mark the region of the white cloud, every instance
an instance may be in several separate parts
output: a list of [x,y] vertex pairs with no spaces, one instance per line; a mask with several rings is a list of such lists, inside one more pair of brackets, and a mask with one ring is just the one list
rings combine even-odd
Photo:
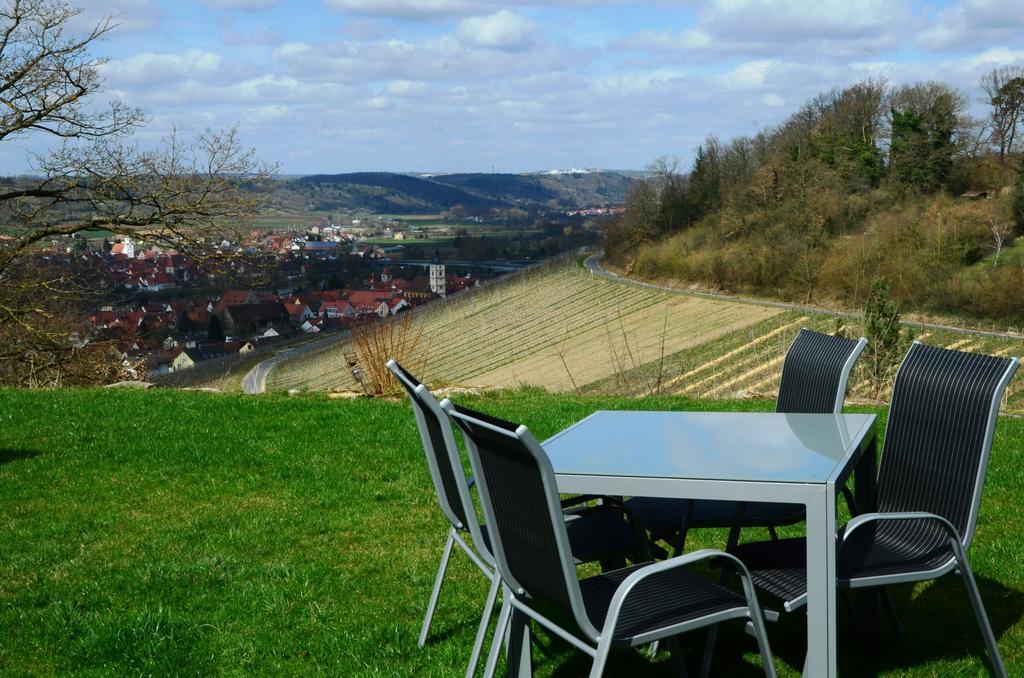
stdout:
[[109,18],[116,29],[116,33],[146,31],[154,28],[162,22],[164,13],[155,0],[80,0],[72,4],[82,10],[69,24],[70,28],[77,32],[88,31]]
[[782,97],[774,93],[768,93],[761,97],[761,103],[769,107],[775,107],[775,108],[784,106],[786,102]]
[[187,81],[221,85],[234,82],[252,71],[251,67],[230,62],[217,53],[204,50],[188,50],[179,54],[141,52],[124,59],[112,60],[100,66],[100,71],[110,86],[115,88],[134,87],[146,87],[167,88],[178,82]]
[[748,38],[761,42],[787,42],[810,39],[862,39],[892,31],[894,21],[909,18],[909,9],[902,0],[819,0],[809,3],[799,0],[713,0],[700,16],[700,24],[721,37]]
[[743,63],[721,76],[720,80],[726,88],[734,90],[751,90],[760,88],[764,86],[767,75],[778,62],[771,60],[757,60]]
[[228,29],[224,30],[221,35],[221,42],[227,46],[248,45],[274,46],[284,43],[284,38],[279,34],[265,28],[256,28],[252,30],[244,33]]
[[456,33],[463,42],[480,47],[507,50],[516,50],[526,48],[532,41],[537,29],[536,25],[518,13],[508,10],[502,10],[492,15],[481,17],[472,17],[465,19],[458,25]]
[[[587,57],[584,53],[537,42],[501,49],[494,49],[466,43],[452,35],[443,36],[417,42],[395,39],[369,42],[341,41],[312,44],[300,42],[285,43],[273,51],[273,57],[287,75],[303,81],[322,81],[366,84],[373,82],[378,89],[381,82],[400,80],[455,83],[520,77],[529,74],[556,72],[585,67]],[[500,33],[489,34],[488,41],[507,45]]]
[[426,83],[422,81],[400,80],[396,80],[389,83],[386,88],[387,93],[395,96],[404,97],[419,97],[427,94],[427,87]]
[[926,49],[942,50],[1024,42],[1024,4],[1016,0],[960,0],[957,4],[939,12],[936,23],[920,33],[915,43]]
[[687,51],[704,61],[739,56],[770,56],[806,54],[839,59],[883,53],[905,42],[909,33],[918,22],[905,0],[818,0],[813,4],[800,0],[710,0],[698,13],[696,25],[679,30],[641,31],[625,37],[612,45],[619,50],[669,54],[678,51]]
[[712,45],[712,37],[704,31],[693,29],[688,29],[675,33],[669,30],[663,31],[641,31],[625,37],[615,43],[616,48],[628,50],[646,50],[659,51],[692,50],[703,49]]
[[287,105],[276,104],[257,107],[246,111],[244,121],[256,124],[262,124],[273,123],[288,118],[291,111]]

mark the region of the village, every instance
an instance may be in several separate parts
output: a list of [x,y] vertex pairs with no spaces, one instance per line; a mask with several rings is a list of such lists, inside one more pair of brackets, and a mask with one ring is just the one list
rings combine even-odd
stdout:
[[415,307],[477,285],[488,277],[486,272],[451,273],[438,256],[427,265],[403,265],[400,248],[361,243],[352,232],[327,223],[302,230],[271,231],[253,228],[239,243],[224,240],[216,246],[220,256],[201,261],[171,249],[140,243],[126,237],[114,242],[54,243],[41,255],[53,263],[74,263],[79,270],[87,270],[100,280],[105,299],[79,320],[78,335],[82,340],[111,342],[125,362],[150,375],[187,370],[207,361],[233,355],[244,356],[269,345],[296,341],[323,333],[339,332],[367,322],[379,322]]

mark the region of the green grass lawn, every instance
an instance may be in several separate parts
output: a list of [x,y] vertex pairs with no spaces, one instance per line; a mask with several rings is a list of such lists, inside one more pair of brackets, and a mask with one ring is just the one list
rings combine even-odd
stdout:
[[[418,650],[415,640],[445,536],[445,523],[436,505],[410,411],[405,401],[333,400],[317,397],[241,396],[172,391],[77,390],[32,392],[0,390],[0,674],[109,675],[306,674],[404,676],[449,676],[463,672],[486,588],[484,578],[456,553],[428,645]],[[1024,519],[1022,511],[1024,420],[1000,420],[979,528],[971,556],[1010,675],[1024,675]],[[840,620],[840,659],[844,676],[875,672],[890,676],[983,676],[982,644],[959,580],[950,575],[934,584],[895,589],[907,640],[860,651],[845,618]],[[669,398],[629,399],[546,395],[532,390],[456,399],[491,413],[526,422],[541,440],[598,408],[706,409],[771,409],[765,401],[713,402]],[[715,664],[718,675],[760,675],[753,640],[734,627],[721,634]],[[805,633],[801,616],[793,613],[768,629],[781,675],[798,675]],[[589,660],[562,642],[542,634],[534,654],[537,675],[570,676],[584,674]],[[607,675],[670,675],[670,662],[663,652],[654,663],[632,651],[617,653]],[[693,532],[688,547],[721,546],[723,534]],[[699,649],[703,637],[692,633],[685,643]]]

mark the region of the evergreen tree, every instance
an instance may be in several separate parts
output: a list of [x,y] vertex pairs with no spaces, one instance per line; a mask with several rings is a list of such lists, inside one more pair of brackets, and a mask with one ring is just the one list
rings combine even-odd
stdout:
[[899,305],[891,297],[889,283],[883,278],[876,278],[872,284],[865,311],[865,333],[868,343],[865,353],[865,363],[868,379],[877,397],[891,379],[909,340],[909,334],[901,329]]

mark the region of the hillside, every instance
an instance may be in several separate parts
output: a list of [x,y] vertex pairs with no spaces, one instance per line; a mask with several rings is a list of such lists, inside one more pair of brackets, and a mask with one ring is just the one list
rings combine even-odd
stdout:
[[[606,250],[611,260],[635,276],[769,298],[862,310],[876,280],[886,281],[894,298],[907,310],[986,321],[1003,326],[1024,327],[1024,271],[1019,264],[1024,221],[1024,133],[1001,140],[992,129],[995,119],[1006,112],[994,97],[989,120],[971,118],[966,94],[939,81],[890,87],[883,81],[870,80],[820,94],[778,126],[726,142],[710,135],[698,149],[689,173],[677,172],[674,165],[661,163],[652,178],[637,181],[621,219],[607,227]],[[1006,85],[1024,92],[1024,76]]]
[[[414,321],[422,327],[421,355],[417,357],[430,381],[469,386],[508,386],[527,383],[555,390],[572,390],[655,361],[664,350],[666,355],[722,337],[779,314],[777,310],[707,299],[700,299],[624,285],[593,275],[571,261],[546,267],[473,291],[414,315]],[[349,343],[330,349],[283,362],[271,376],[269,386],[273,389],[349,390],[359,388],[341,357],[355,348]]]
[[[241,397],[192,392],[63,389],[47,391],[0,390],[0,625],[0,674],[25,676],[226,675],[451,676],[463,672],[487,584],[465,557],[454,557],[429,644],[418,649],[416,639],[444,539],[444,521],[438,508],[407,400],[359,399],[340,402],[320,397]],[[1018,556],[1024,549],[1019,503],[1024,421],[1004,417],[997,428],[977,537],[969,554],[1010,676],[1024,673],[1024,622],[1020,620],[1024,567]],[[851,645],[840,644],[841,675],[932,676],[985,674],[986,667],[963,584],[951,575],[926,586],[893,588],[907,640],[883,654],[850,652]],[[642,399],[554,396],[530,390],[455,397],[470,407],[528,424],[541,440],[599,409],[770,409],[770,401],[699,402],[674,396]],[[739,627],[726,625],[718,637],[714,667],[724,675],[758,675],[755,646]],[[780,677],[799,676],[805,633],[799,613],[769,627]],[[544,641],[544,650],[533,653],[538,675],[579,675],[588,658],[564,643]],[[665,652],[653,666],[637,652],[614,652],[611,675],[676,675]],[[692,548],[721,547],[724,535],[699,529],[690,533]],[[840,614],[840,635],[854,633]],[[698,654],[704,635],[691,634]]]
[[418,176],[381,172],[357,173],[309,176],[275,182],[263,190],[267,193],[267,202],[276,208],[301,212],[328,212],[342,210],[362,210],[384,214],[411,214],[440,213],[457,206],[467,215],[483,215],[490,211],[517,208],[528,210],[559,210],[622,204],[629,179],[623,174],[612,172],[548,175],[526,174],[462,174]]
[[[507,387],[528,384],[556,391],[609,395],[669,393],[704,399],[775,395],[779,384],[783,355],[801,327],[858,337],[864,331],[860,320],[821,312],[804,312],[638,286],[596,276],[572,261],[521,274],[415,313],[414,320],[423,331],[417,358],[427,382],[460,386]],[[353,342],[347,342],[283,362],[272,372],[267,385],[270,390],[359,390],[343,357],[357,352]],[[1024,355],[1024,340],[917,328],[914,337],[929,344],[1000,355]],[[850,399],[869,402],[879,394],[867,384],[863,360],[852,374]],[[1024,378],[1010,383],[1005,410],[1024,413]]]

